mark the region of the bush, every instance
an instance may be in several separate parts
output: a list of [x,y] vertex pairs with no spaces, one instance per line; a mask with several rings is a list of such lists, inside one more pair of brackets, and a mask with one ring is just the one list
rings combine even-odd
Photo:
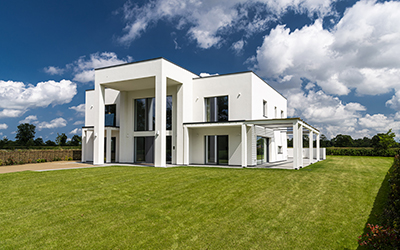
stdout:
[[359,237],[359,244],[368,248],[373,249],[400,249],[400,156],[396,154],[392,168],[389,170],[388,175],[389,192],[387,198],[386,204],[384,206],[382,214],[378,215],[383,225],[375,225],[367,224],[367,232]]
[[381,150],[377,150],[370,148],[326,148],[326,154],[328,155],[332,155],[353,156],[376,156],[393,157],[398,154],[398,150],[394,149]]
[[367,224],[367,228],[369,229],[369,232],[360,236],[358,241],[359,241],[360,246],[365,246],[370,249],[397,249],[399,239],[398,235],[394,229],[390,227],[384,228],[383,226]]

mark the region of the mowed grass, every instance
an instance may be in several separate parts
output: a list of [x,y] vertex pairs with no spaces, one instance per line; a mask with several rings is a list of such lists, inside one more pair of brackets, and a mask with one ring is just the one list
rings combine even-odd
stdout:
[[380,157],[365,157],[334,156],[301,170],[235,169],[181,167],[175,168],[125,167],[108,167],[40,172],[23,172],[0,175],[0,248],[7,249],[215,249],[357,249],[357,236],[362,233],[370,214],[377,194],[393,159]]

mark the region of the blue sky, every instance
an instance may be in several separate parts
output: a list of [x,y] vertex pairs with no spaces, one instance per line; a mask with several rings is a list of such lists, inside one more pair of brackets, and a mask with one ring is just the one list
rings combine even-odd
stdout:
[[80,135],[84,119],[84,90],[93,88],[93,68],[159,57],[163,57],[197,74],[221,74],[241,71],[252,70],[288,98],[288,114],[292,117],[300,117],[329,137],[339,134],[348,134],[355,138],[370,137],[377,133],[387,132],[391,127],[399,139],[400,131],[400,19],[400,2],[396,1],[272,0],[163,0],[141,1],[113,0],[27,1],[0,1],[0,136],[14,140],[16,127],[23,122],[36,124],[37,137],[54,140],[58,133],[66,133],[70,138],[75,134]]

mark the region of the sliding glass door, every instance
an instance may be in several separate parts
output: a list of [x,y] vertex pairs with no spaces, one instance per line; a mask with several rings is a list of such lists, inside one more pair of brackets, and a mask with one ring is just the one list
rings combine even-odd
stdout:
[[229,161],[229,146],[228,135],[214,135],[212,136],[205,136],[205,153],[206,151],[205,162],[207,164],[217,164],[228,165]]
[[257,136],[257,163],[258,165],[261,164],[268,162],[269,162],[269,138],[268,138]]

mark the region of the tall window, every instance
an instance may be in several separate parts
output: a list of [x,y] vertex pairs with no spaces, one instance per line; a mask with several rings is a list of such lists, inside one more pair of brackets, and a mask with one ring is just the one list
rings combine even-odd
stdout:
[[278,118],[277,112],[277,108],[276,105],[274,109],[275,113],[275,117],[273,118]]
[[116,126],[116,105],[114,104],[110,105],[105,105],[105,126],[109,126],[114,127]]
[[264,117],[268,117],[267,106],[267,101],[264,100],[263,103],[263,115]]
[[[155,131],[155,98],[144,98],[142,99],[135,99],[135,131]],[[167,96],[166,101],[166,130],[172,130],[172,96]]]
[[217,97],[205,98],[206,116],[207,123],[208,122],[213,122],[228,121],[228,96],[219,96],[221,97]]

